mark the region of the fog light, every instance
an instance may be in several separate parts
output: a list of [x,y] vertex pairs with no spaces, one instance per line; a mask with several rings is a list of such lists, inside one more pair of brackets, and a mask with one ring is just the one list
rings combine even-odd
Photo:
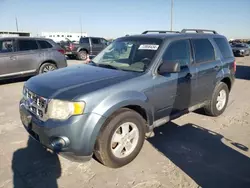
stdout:
[[54,150],[61,150],[63,148],[67,147],[69,144],[69,139],[65,137],[55,137],[57,138],[53,138],[53,139],[50,145],[51,145]]

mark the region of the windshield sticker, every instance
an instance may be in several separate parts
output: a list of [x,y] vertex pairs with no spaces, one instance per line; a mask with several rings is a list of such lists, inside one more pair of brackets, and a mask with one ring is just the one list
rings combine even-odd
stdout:
[[145,44],[141,44],[143,45],[140,45],[138,49],[141,50],[157,50],[159,46],[159,45]]

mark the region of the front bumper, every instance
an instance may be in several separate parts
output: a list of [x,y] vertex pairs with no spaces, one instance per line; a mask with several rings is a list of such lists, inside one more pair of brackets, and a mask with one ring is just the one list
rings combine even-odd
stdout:
[[[85,161],[89,160],[92,156],[93,151],[96,138],[98,134],[100,128],[106,119],[99,115],[93,113],[80,115],[81,116],[73,116],[65,121],[60,121],[48,120],[44,122],[35,117],[36,116],[29,112],[21,102],[20,105],[20,114],[21,120],[25,128],[30,135],[30,136],[43,145],[48,148],[68,159],[75,161]],[[69,141],[68,145],[59,149],[55,149],[51,144],[53,140],[61,137],[66,137]]]

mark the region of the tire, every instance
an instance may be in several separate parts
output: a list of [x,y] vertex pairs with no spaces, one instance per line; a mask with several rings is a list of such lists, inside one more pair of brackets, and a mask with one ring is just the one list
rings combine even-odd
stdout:
[[39,69],[39,74],[42,74],[47,72],[52,71],[57,69],[57,66],[55,64],[51,63],[45,63],[41,65]]
[[[205,111],[206,114],[211,116],[216,117],[222,114],[225,110],[226,109],[229,97],[229,91],[228,87],[224,82],[220,82],[215,88],[213,93],[212,98],[206,106],[204,107]],[[221,100],[220,106],[218,103],[218,97],[225,95],[223,98],[225,97],[225,100]],[[224,90],[224,95],[223,93]]]
[[[123,108],[119,110],[115,113],[109,118],[107,120],[101,130],[96,142],[94,153],[95,156],[99,162],[106,166],[114,168],[118,168],[123,166],[129,163],[137,156],[141,149],[143,145],[145,138],[145,131],[146,123],[142,116],[136,112],[132,110]],[[123,140],[125,144],[127,142],[131,144],[125,145],[131,149],[126,150],[125,146],[122,144],[122,138],[121,142],[115,142],[115,135],[120,136],[116,138],[123,137],[122,135],[124,134],[126,138],[126,134],[125,128],[119,128],[122,126],[129,127],[128,131],[130,131],[127,135],[133,131],[134,135],[138,135],[133,138],[135,139],[128,138]],[[119,151],[120,148],[121,152],[114,152],[117,150]],[[130,141],[127,139],[131,139]],[[116,155],[119,154],[120,156]],[[123,132],[124,129],[124,133]]]
[[83,51],[79,51],[77,54],[77,59],[80,60],[86,60],[88,56],[87,52],[82,50]]

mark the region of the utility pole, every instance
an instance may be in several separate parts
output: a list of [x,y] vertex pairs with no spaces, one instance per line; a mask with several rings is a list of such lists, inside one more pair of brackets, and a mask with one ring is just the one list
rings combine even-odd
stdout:
[[81,38],[82,36],[82,20],[80,16],[80,24],[81,34]]
[[170,28],[172,32],[173,30],[173,0],[171,0],[171,28]]
[[18,33],[18,24],[17,17],[15,17],[16,25],[16,29]]

